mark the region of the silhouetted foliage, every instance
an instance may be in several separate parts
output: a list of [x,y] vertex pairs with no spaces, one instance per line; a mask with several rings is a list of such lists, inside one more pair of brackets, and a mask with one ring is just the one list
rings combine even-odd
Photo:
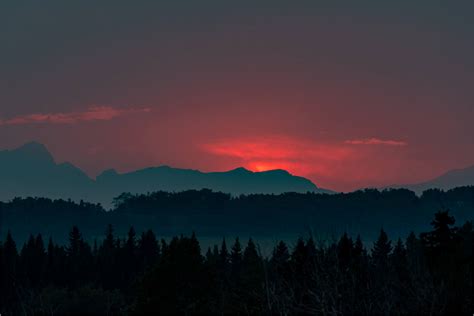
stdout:
[[295,235],[310,228],[322,236],[330,234],[339,235],[346,232],[350,235],[362,233],[367,240],[376,240],[381,226],[393,238],[405,236],[412,230],[418,233],[428,229],[433,210],[447,208],[461,223],[473,219],[474,199],[474,186],[456,188],[448,191],[428,190],[421,197],[406,189],[377,190],[369,189],[349,193],[331,194],[308,193],[258,194],[235,196],[205,189],[171,193],[162,191],[143,194],[124,193],[115,199],[115,208],[106,212],[101,205],[84,202],[76,203],[69,200],[52,200],[44,198],[17,198],[7,202],[0,202],[0,234],[5,235],[8,230],[14,231],[17,242],[25,243],[31,235],[42,233],[45,239],[52,237],[60,244],[68,243],[67,234],[72,226],[78,226],[86,238],[96,238],[104,235],[104,227],[112,223],[115,236],[125,236],[132,225],[138,233],[151,229],[167,236],[196,231],[202,236],[241,236],[245,235],[262,236],[274,236],[282,231]]
[[472,315],[472,221],[456,228],[454,219],[447,210],[435,214],[431,231],[419,234],[410,233],[407,238],[392,242],[384,229],[380,230],[379,236],[372,246],[366,248],[360,236],[354,238],[347,232],[333,242],[327,240],[317,243],[313,237],[299,239],[290,246],[285,241],[279,241],[269,256],[262,255],[258,243],[253,238],[242,244],[237,237],[229,250],[225,239],[203,251],[195,234],[159,240],[151,229],[138,234],[132,226],[122,239],[113,226],[108,224],[102,238],[95,238],[92,245],[85,239],[77,225],[70,228],[67,244],[63,246],[49,239],[46,247],[42,235],[31,235],[18,251],[13,235],[9,230],[0,246],[0,311],[2,315],[32,314],[36,315],[55,314],[65,315],[104,314],[112,315],[129,314],[143,315],[156,314],[210,314],[343,315]]

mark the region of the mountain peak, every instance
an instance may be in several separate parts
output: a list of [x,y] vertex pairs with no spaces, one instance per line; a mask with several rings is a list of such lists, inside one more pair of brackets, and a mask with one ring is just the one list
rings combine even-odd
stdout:
[[264,173],[278,175],[291,175],[287,170],[281,169],[273,169],[269,170],[261,171],[261,173]]
[[46,149],[45,145],[42,144],[38,142],[34,141],[30,141],[17,148],[17,150],[26,149]]
[[245,174],[249,173],[253,173],[253,172],[243,167],[240,167],[233,169],[227,172],[234,173],[245,173]]
[[437,177],[427,181],[413,184],[405,185],[401,185],[389,186],[396,188],[403,187],[413,191],[420,194],[429,189],[434,189],[449,190],[457,187],[466,186],[474,186],[474,166],[471,165],[467,167],[455,169],[448,171]]
[[25,144],[11,151],[17,154],[31,158],[35,160],[46,162],[54,162],[54,158],[53,157],[46,147],[46,146],[40,143],[33,141],[31,142],[25,143]]
[[37,142],[30,142],[16,149],[0,152],[0,187],[7,183],[14,188],[9,191],[0,192],[0,200],[10,199],[17,196],[19,192],[24,195],[67,198],[76,197],[82,199],[86,197],[92,201],[108,205],[113,198],[124,192],[135,194],[141,194],[147,192],[163,191],[176,192],[190,190],[210,189],[215,191],[229,193],[233,195],[248,194],[280,194],[286,192],[320,192],[317,186],[307,179],[295,176],[284,170],[278,169],[258,172],[239,167],[228,171],[212,172],[202,172],[198,170],[173,168],[167,165],[146,168],[124,173],[120,173],[113,169],[108,169],[91,179],[79,169],[68,163],[56,164],[52,156],[44,145]]

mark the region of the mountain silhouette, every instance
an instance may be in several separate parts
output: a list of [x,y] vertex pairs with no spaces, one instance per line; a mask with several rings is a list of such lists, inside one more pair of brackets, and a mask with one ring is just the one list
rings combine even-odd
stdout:
[[277,194],[287,192],[314,192],[329,193],[330,191],[319,188],[309,180],[302,177],[295,176],[284,170],[272,170],[261,172],[253,172],[244,168],[239,168],[225,172],[203,172],[196,170],[172,168],[168,166],[152,167],[121,174],[112,169],[102,172],[95,180],[90,178],[80,169],[69,163],[58,164],[44,145],[36,142],[31,142],[13,150],[0,151],[0,172],[2,176],[0,180],[0,200],[9,200],[15,197],[36,196],[78,200],[82,199],[102,203],[105,207],[109,207],[113,198],[124,192],[137,193],[143,193],[161,190],[166,191],[179,191],[204,188],[234,194],[232,195],[259,193]]
[[14,150],[8,150],[0,151],[0,199],[5,200],[20,196],[42,196],[54,198],[62,198],[85,199],[91,197],[94,181],[89,178],[83,171],[68,163],[57,164],[53,157],[44,145],[34,142],[30,142]]
[[442,175],[432,180],[408,186],[408,188],[418,193],[431,188],[436,188],[446,190],[461,186],[467,186],[474,185],[474,165],[466,168],[453,170],[449,171]]
[[418,194],[420,194],[424,191],[430,189],[436,189],[449,190],[457,187],[466,186],[474,186],[474,165],[469,167],[461,169],[457,169],[449,171],[440,176],[428,181],[414,184],[406,185],[402,185],[390,186],[393,188],[399,188],[403,187],[413,191]]

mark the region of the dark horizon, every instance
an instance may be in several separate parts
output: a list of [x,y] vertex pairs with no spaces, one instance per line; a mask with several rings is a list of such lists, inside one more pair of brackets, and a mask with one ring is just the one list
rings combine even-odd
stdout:
[[[375,188],[379,189],[396,188],[406,188],[416,191],[419,195],[423,190],[432,189],[441,189],[448,190],[459,186],[474,185],[474,164],[456,169],[449,169],[431,178],[428,178],[415,183],[393,183],[389,185],[374,187],[360,187],[348,192],[353,192],[359,190]],[[260,170],[254,171],[243,166],[236,166],[227,170],[219,171],[204,171],[193,168],[180,168],[167,165],[155,165],[145,166],[139,169],[131,170],[120,172],[113,168],[106,168],[98,173],[96,176],[91,176],[85,171],[71,164],[72,167],[76,168],[82,172],[90,179],[94,181],[108,174],[124,175],[128,175],[153,169],[167,169],[179,171],[186,171],[197,172],[203,174],[229,174],[241,170],[250,173],[268,173],[281,171],[288,173],[293,176],[305,178],[298,174],[292,174],[287,170],[278,168],[274,169]],[[0,148],[0,153],[5,152],[14,152],[25,149],[31,151],[32,157],[38,154],[46,156],[53,162],[58,165],[67,164],[71,163],[68,161],[58,161],[44,144],[33,140],[14,148]],[[317,188],[329,192],[339,192],[330,188],[324,188],[306,178]],[[451,182],[443,182],[443,177],[452,177],[456,172],[461,174],[458,178],[451,179]],[[191,189],[191,187],[183,187],[182,190]],[[202,189],[213,189],[208,187],[199,187]]]

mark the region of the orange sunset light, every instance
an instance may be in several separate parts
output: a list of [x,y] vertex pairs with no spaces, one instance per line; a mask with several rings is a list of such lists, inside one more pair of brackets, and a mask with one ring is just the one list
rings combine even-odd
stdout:
[[257,172],[261,172],[270,170],[281,169],[293,172],[293,167],[294,167],[291,163],[277,162],[251,162],[246,165],[246,166],[249,170]]

